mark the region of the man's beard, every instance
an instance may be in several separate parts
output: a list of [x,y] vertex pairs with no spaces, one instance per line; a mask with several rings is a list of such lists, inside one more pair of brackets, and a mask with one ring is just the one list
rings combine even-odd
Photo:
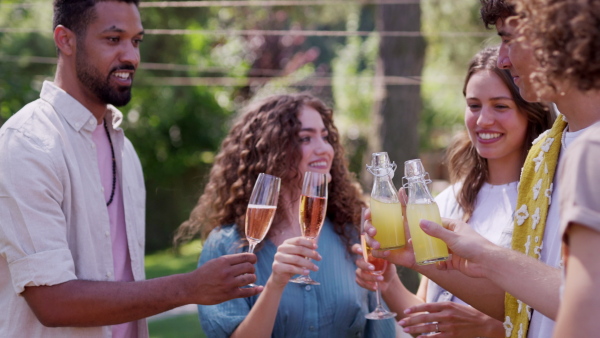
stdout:
[[102,102],[107,104],[111,104],[118,107],[126,105],[131,100],[131,86],[125,87],[126,86],[111,87],[110,82],[111,75],[114,71],[122,69],[135,70],[134,65],[122,65],[111,70],[107,76],[103,77],[99,70],[89,63],[87,61],[87,55],[83,49],[78,47],[77,46],[76,66],[76,71],[79,81],[94,95]]

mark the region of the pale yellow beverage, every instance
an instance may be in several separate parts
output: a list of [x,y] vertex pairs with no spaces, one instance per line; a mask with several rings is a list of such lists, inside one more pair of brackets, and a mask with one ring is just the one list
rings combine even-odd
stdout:
[[423,232],[419,225],[420,220],[424,219],[435,222],[441,225],[442,223],[439,211],[438,205],[434,202],[429,204],[408,204],[406,208],[407,218],[414,251],[417,264],[421,265],[425,265],[448,259],[449,254],[447,246],[442,240],[430,236]]
[[397,249],[405,246],[406,243],[404,230],[402,210],[401,206],[399,202],[393,203],[387,203],[371,198],[370,204],[371,208],[372,224],[377,230],[377,234],[373,237],[381,244],[380,248],[388,250]]

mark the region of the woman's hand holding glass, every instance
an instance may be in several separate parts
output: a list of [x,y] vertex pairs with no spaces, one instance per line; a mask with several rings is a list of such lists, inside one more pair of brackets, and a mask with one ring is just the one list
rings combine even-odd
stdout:
[[383,273],[379,275],[371,274],[375,267],[363,259],[363,251],[360,244],[354,244],[352,247],[352,252],[360,256],[355,262],[357,266],[356,273],[356,281],[359,286],[371,291],[376,291],[376,286],[385,294],[393,279],[398,279],[398,276],[396,272],[396,266],[393,264],[387,264],[387,266]]
[[318,267],[311,260],[320,261],[322,258],[316,250],[317,246],[313,241],[304,237],[294,237],[286,240],[279,246],[274,258],[270,280],[276,285],[283,287],[288,283],[292,276],[297,275],[308,275],[310,271],[318,271]]
[[[369,263],[369,266],[366,271],[367,273],[380,276],[387,270],[388,262],[381,258],[374,257],[372,254],[372,249],[367,245],[366,240],[368,237],[364,230],[365,220],[365,208],[363,208],[361,212],[360,230],[361,246],[364,261]],[[375,286],[377,306],[372,312],[365,315],[365,318],[373,320],[379,320],[393,318],[398,314],[389,311],[383,306],[381,296],[381,290],[378,284],[377,278],[374,282]],[[370,269],[372,265],[374,269]]]

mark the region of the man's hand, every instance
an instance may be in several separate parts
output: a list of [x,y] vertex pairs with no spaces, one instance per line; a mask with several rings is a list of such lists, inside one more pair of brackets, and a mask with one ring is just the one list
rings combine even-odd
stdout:
[[437,263],[438,268],[443,270],[448,269],[456,269],[468,276],[476,278],[482,277],[486,277],[486,271],[488,267],[485,263],[485,256],[489,254],[499,247],[487,240],[472,229],[467,223],[457,220],[443,218],[444,226],[425,220],[420,221],[420,226],[426,234],[442,239],[447,245],[452,254],[452,258],[444,262]]
[[254,265],[257,260],[255,254],[245,253],[226,255],[208,261],[200,267],[189,273],[188,283],[186,283],[186,289],[189,294],[193,296],[193,303],[205,305],[213,305],[236,298],[242,298],[254,296],[262,291],[262,287],[246,288],[240,288],[246,285],[256,281],[255,269]]

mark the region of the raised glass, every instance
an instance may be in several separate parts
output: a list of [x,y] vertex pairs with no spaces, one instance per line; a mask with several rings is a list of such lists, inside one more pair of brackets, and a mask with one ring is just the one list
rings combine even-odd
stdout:
[[[311,240],[316,240],[320,232],[324,222],[326,213],[328,193],[327,190],[327,175],[314,172],[306,172],[304,176],[299,212],[301,232],[304,237]],[[320,285],[320,283],[311,279],[309,275],[302,275],[290,280],[290,282],[303,284]]]
[[[246,213],[245,224],[245,234],[249,244],[249,248],[248,252],[253,253],[255,246],[264,239],[270,228],[275,215],[281,182],[281,178],[263,173],[260,173],[252,191]],[[253,287],[257,284],[251,283],[248,287]]]

